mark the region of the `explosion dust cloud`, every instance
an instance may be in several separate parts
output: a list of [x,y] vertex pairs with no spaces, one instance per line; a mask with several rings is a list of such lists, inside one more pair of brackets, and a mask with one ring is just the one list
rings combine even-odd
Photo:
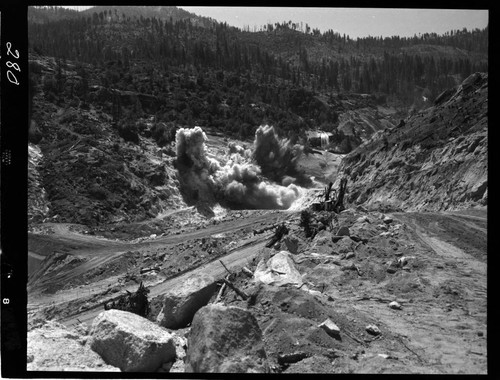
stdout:
[[293,145],[286,139],[280,139],[272,126],[265,125],[258,128],[255,134],[255,137],[252,158],[261,168],[264,175],[275,181],[281,181],[286,176],[296,176],[296,164],[302,153],[302,148],[298,145]]
[[[176,136],[176,146],[179,171],[183,185],[188,193],[196,193],[199,201],[214,202],[220,199],[233,207],[256,209],[287,209],[301,196],[301,188],[294,184],[295,163],[301,152],[298,148],[293,146],[286,140],[279,139],[273,127],[267,126],[260,126],[257,130],[252,150],[244,148],[233,143],[229,144],[229,158],[223,165],[224,157],[219,160],[207,156],[205,142],[209,139],[200,127],[178,129]],[[273,180],[286,185],[286,187],[266,180],[263,175],[268,176]]]

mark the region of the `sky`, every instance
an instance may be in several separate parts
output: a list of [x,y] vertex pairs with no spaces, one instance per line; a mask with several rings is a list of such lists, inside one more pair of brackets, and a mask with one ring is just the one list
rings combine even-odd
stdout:
[[331,29],[342,34],[344,33],[352,38],[370,36],[412,36],[419,33],[434,33],[443,34],[447,31],[466,28],[468,29],[483,28],[488,24],[488,10],[456,10],[422,9],[348,8],[295,8],[269,7],[265,8],[257,7],[179,7],[196,14],[213,18],[241,28],[248,25],[252,31],[255,24],[258,28],[263,24],[287,21],[307,23],[311,28],[318,28],[322,32]]
[[205,16],[241,28],[248,26],[253,31],[254,26],[258,28],[266,24],[287,21],[298,23],[303,22],[304,28],[306,23],[313,29],[317,28],[322,32],[332,29],[333,31],[348,35],[352,38],[371,36],[389,37],[395,35],[410,37],[416,34],[434,32],[440,34],[453,30],[466,28],[470,29],[487,27],[488,21],[488,10],[431,9],[360,8],[276,7],[248,7],[180,6],[179,7],[201,16]]

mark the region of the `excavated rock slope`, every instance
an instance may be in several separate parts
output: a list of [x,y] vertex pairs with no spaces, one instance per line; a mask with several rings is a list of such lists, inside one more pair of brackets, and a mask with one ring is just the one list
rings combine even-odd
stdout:
[[406,211],[427,210],[456,210],[470,207],[487,205],[487,185],[488,161],[487,157],[488,135],[488,73],[475,73],[465,80],[458,88],[445,91],[435,100],[435,105],[408,117],[405,124],[393,129],[379,133],[345,157],[339,170],[349,177],[349,192],[347,196],[348,201],[374,208],[380,207],[395,210],[402,209]]

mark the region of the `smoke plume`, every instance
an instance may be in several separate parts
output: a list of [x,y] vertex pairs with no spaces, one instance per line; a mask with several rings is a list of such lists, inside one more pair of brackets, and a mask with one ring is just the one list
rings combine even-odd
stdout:
[[299,197],[300,193],[299,188],[293,184],[286,187],[270,183],[261,178],[261,172],[259,167],[251,163],[235,164],[231,166],[225,166],[216,174],[216,178],[227,201],[234,206],[241,205],[247,208],[264,209],[287,209]]
[[286,139],[280,139],[273,126],[266,125],[260,127],[256,130],[252,158],[261,168],[264,175],[275,181],[282,181],[284,177],[289,176],[295,177],[297,175],[296,164],[302,153],[302,148],[298,145],[293,145]]
[[200,170],[205,169],[213,171],[218,169],[218,162],[207,157],[205,149],[205,143],[208,139],[206,135],[200,127],[198,126],[192,129],[184,128],[179,129],[176,134],[176,147],[177,159],[186,166]]
[[[195,201],[210,202],[218,201],[235,208],[264,209],[288,209],[300,195],[300,188],[294,184],[294,178],[284,174],[294,174],[293,170],[299,151],[286,140],[280,140],[272,127],[260,126],[256,133],[253,150],[247,150],[233,143],[229,145],[229,157],[221,157],[217,160],[207,156],[205,143],[208,139],[200,126],[192,129],[182,128],[177,131],[176,138],[177,159],[179,172],[184,191],[188,195],[196,194]],[[274,181],[283,182],[284,186],[266,180],[262,174],[271,177]]]

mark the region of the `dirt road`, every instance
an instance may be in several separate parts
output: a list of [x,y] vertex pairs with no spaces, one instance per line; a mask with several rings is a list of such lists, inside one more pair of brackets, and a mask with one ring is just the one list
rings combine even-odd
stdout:
[[[163,294],[171,288],[183,283],[188,278],[200,274],[209,274],[217,279],[221,279],[228,273],[218,259],[191,270],[184,274],[149,287],[150,292],[148,297],[151,299],[159,295]],[[230,269],[241,268],[250,260],[265,246],[266,242],[259,238],[245,246],[232,252],[220,259],[223,261],[224,265]],[[90,323],[99,313],[103,311],[103,308],[100,304],[99,306],[60,321],[68,326],[83,322]],[[129,286],[129,291],[136,291],[137,285]]]
[[[272,212],[263,214],[251,215],[247,217],[229,221],[221,222],[203,229],[184,232],[137,243],[115,241],[77,233],[70,230],[69,225],[55,225],[51,235],[41,235],[31,234],[29,238],[31,248],[34,252],[30,251],[30,261],[37,261],[39,267],[42,259],[50,253],[50,249],[56,249],[62,252],[68,252],[71,258],[77,258],[83,262],[67,270],[51,271],[45,273],[40,277],[32,280],[30,285],[38,289],[53,284],[66,284],[77,276],[87,273],[98,268],[102,268],[107,264],[120,259],[126,252],[135,251],[146,253],[159,248],[172,247],[177,244],[203,238],[225,234],[230,235],[235,232],[254,227],[271,226],[278,221],[283,221],[290,217],[290,213],[282,212]],[[57,305],[81,298],[87,298],[102,292],[109,286],[115,286],[118,282],[118,277],[110,275],[108,278],[90,283],[86,286],[61,290],[54,294],[39,294],[31,290],[29,294],[28,309],[35,309],[47,304]],[[239,242],[238,247],[222,258],[228,267],[239,266],[254,255],[265,243],[272,231],[251,238],[246,242]],[[223,269],[218,260],[213,263],[204,264],[187,275],[205,270],[221,276]],[[162,289],[166,289],[171,285],[170,281],[165,283],[151,288],[153,294],[160,294]],[[126,289],[132,291],[138,286],[135,284],[121,289],[122,294]],[[179,280],[175,278],[171,281],[182,281],[182,275]]]
[[[361,301],[348,296],[354,309],[370,313],[377,321],[384,321],[390,331],[407,346],[406,353],[399,354],[400,361],[407,357],[412,365],[406,366],[405,371],[423,373],[486,373],[487,367],[487,266],[486,233],[487,221],[486,212],[482,216],[451,213],[398,213],[393,216],[408,225],[415,236],[413,242],[415,255],[425,267],[420,270],[409,285],[421,290],[418,294],[409,293],[412,297],[402,300],[404,312],[395,313],[387,307],[387,302],[379,302],[388,296],[387,290],[393,290],[405,285],[401,279],[383,292],[372,291],[370,299]],[[370,373],[375,368],[368,365],[363,369]]]
[[118,252],[127,249],[137,249],[165,245],[176,244],[185,241],[223,233],[227,233],[262,224],[269,224],[286,217],[286,213],[272,212],[252,215],[235,220],[226,220],[199,230],[187,231],[177,231],[173,234],[137,243],[112,240],[89,235],[85,235],[71,231],[68,224],[59,224],[53,223],[54,227],[54,233],[49,235],[32,234],[28,234],[29,251],[40,256],[46,256],[56,250],[66,251],[76,255],[85,256],[90,256],[101,255],[105,252]]
[[[286,213],[268,212],[270,213],[252,215],[234,220],[228,220],[198,230],[188,231],[178,231],[174,234],[136,243],[111,240],[88,235],[84,235],[71,231],[68,225],[54,225],[54,234],[48,235],[29,234],[28,239],[29,250],[32,258],[38,259],[42,256],[46,256],[55,251],[67,253],[86,261],[73,270],[45,273],[42,278],[36,277],[37,287],[49,283],[61,283],[112,261],[127,251],[136,250],[151,250],[156,248],[169,246],[196,239],[224,234],[230,234],[237,231],[264,225],[271,225],[290,216]],[[32,269],[35,273],[35,264],[41,265],[41,261],[32,263]]]

